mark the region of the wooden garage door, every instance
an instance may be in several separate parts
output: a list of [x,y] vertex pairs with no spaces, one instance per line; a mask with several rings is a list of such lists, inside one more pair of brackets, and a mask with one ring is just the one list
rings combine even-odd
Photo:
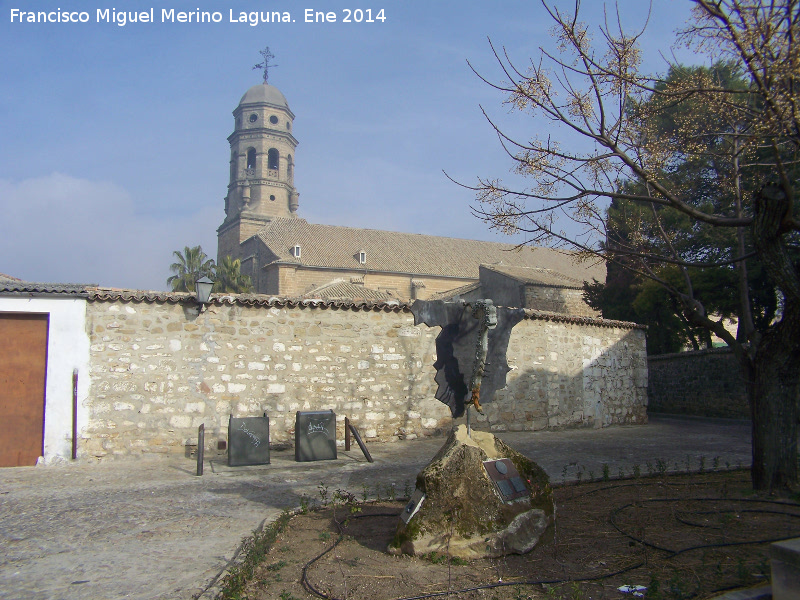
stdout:
[[43,451],[44,412],[48,325],[48,315],[9,313],[0,313],[0,467],[34,465]]

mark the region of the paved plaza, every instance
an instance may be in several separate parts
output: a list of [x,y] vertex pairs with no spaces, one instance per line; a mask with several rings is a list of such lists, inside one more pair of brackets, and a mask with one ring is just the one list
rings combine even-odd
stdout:
[[[372,491],[379,484],[383,490],[394,484],[400,496],[441,446],[445,438],[439,438],[368,445],[375,462],[368,464],[357,445],[334,461],[295,463],[293,450],[273,451],[271,465],[231,468],[218,458],[206,461],[203,477],[196,477],[193,458],[161,457],[100,463],[0,469],[0,599],[209,599],[215,596],[219,579],[236,555],[242,539],[287,508],[299,506],[301,495],[316,497],[321,482],[331,490],[346,489],[360,496],[365,486]],[[609,465],[612,476],[639,465],[642,472],[659,461],[683,468],[688,460],[696,470],[702,456],[707,469],[713,465],[750,466],[750,426],[738,421],[651,416],[649,425],[498,434],[505,442],[542,465],[555,483],[574,478],[579,470],[599,477],[604,463]]]

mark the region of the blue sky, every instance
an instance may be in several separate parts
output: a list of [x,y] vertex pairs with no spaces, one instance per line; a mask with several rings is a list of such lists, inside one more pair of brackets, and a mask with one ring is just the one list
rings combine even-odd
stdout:
[[[548,124],[508,113],[501,94],[487,87],[467,68],[467,59],[489,79],[502,79],[486,39],[507,48],[510,56],[522,63],[550,44],[550,19],[538,2],[510,0],[477,2],[452,0],[369,2],[257,0],[0,0],[0,132],[1,272],[31,281],[86,282],[125,288],[165,289],[173,250],[200,243],[209,256],[216,258],[216,229],[223,221],[233,111],[243,93],[261,77],[251,66],[260,61],[259,50],[268,45],[276,57],[269,81],[283,92],[296,116],[293,132],[300,143],[295,156],[295,183],[300,193],[299,215],[310,222],[502,241],[470,213],[472,194],[449,181],[442,172],[469,184],[478,176],[508,177],[511,164],[479,109],[520,132],[547,131]],[[674,33],[690,16],[689,0],[654,0],[644,43],[645,64],[652,72],[665,70],[663,56],[674,52]],[[11,23],[11,10],[56,10],[89,12],[89,23]],[[96,23],[97,9],[114,8],[127,11],[155,10],[156,23]],[[294,23],[230,24],[229,11],[289,11]],[[160,23],[161,9],[219,11],[221,23]],[[618,1],[624,25],[639,28],[645,23],[648,6],[640,0]],[[383,10],[384,22],[342,23],[346,9]],[[603,19],[603,2],[584,0],[581,15],[595,25]],[[336,23],[304,23],[306,8],[336,13]],[[573,2],[555,2],[558,7],[571,8]]]

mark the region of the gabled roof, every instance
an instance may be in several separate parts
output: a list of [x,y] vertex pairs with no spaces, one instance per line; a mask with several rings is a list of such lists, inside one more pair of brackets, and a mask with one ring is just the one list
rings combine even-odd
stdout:
[[301,298],[308,299],[335,300],[350,299],[354,301],[359,300],[384,300],[397,299],[391,294],[384,291],[368,288],[363,285],[345,281],[341,279],[335,279],[335,280],[319,286],[301,295]]
[[481,286],[480,282],[474,282],[443,292],[438,292],[431,295],[426,300],[446,300],[453,299],[467,293],[472,292],[480,288]]
[[0,284],[2,284],[10,282],[21,282],[22,280],[18,278],[2,273],[0,273]]
[[583,281],[562,274],[547,268],[510,266],[502,265],[488,265],[484,264],[480,267],[505,275],[523,283],[542,285],[550,287],[560,287],[577,289],[581,289]]
[[[594,278],[605,280],[605,269],[601,266],[575,262],[573,256],[567,253],[547,248],[516,248],[511,244],[366,229],[310,224],[305,219],[291,218],[276,218],[256,235],[277,258],[271,264],[294,264],[346,270],[363,270],[428,276],[478,279],[479,264],[505,265],[511,267],[538,267],[559,273],[580,282]],[[296,245],[301,246],[301,259],[295,258],[290,251]],[[358,255],[362,250],[366,255],[366,264],[360,264]]]

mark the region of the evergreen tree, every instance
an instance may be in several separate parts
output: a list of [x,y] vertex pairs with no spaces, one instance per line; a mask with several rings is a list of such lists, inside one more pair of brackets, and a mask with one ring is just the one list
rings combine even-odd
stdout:
[[213,289],[214,292],[245,293],[249,293],[253,291],[253,285],[250,277],[241,273],[241,263],[240,259],[234,259],[230,256],[224,256],[216,266],[215,271],[215,281]]
[[[647,275],[651,272],[677,290],[687,294],[685,273],[689,275],[693,294],[715,318],[731,319],[737,316],[737,272],[733,263],[714,265],[730,259],[737,246],[736,231],[696,223],[685,214],[656,207],[632,205],[614,198],[607,211],[605,249],[609,258],[606,283],[585,284],[585,300],[606,318],[625,319],[648,325],[648,354],[658,354],[678,351],[687,346],[697,349],[711,346],[712,338],[708,329],[690,322],[684,314],[684,306]],[[674,66],[645,101],[629,105],[628,114],[643,121],[640,126],[649,138],[672,140],[686,148],[679,159],[665,164],[657,173],[680,190],[687,202],[699,210],[735,215],[737,199],[753,194],[764,177],[763,169],[752,165],[745,170],[743,160],[750,153],[756,158],[762,151],[737,145],[735,132],[748,126],[729,114],[720,114],[703,102],[690,100],[677,103],[663,92],[672,89],[683,89],[698,81],[709,81],[726,89],[740,91],[739,102],[748,103],[747,81],[734,63],[722,61],[709,68]],[[776,317],[777,307],[775,288],[756,261],[745,262],[755,318],[764,326]],[[642,250],[655,257],[668,256],[671,252],[690,260],[702,260],[712,265],[707,268],[679,267],[672,263],[658,264],[655,260],[642,269]],[[622,186],[622,193],[639,196],[647,194],[647,182],[628,180]],[[746,231],[741,245],[749,253],[754,249]]]
[[213,259],[209,259],[200,246],[192,247],[185,246],[183,253],[174,250],[174,257],[178,260],[170,265],[170,270],[173,274],[166,280],[172,291],[185,292],[195,292],[195,281],[205,276],[213,279],[215,266]]

